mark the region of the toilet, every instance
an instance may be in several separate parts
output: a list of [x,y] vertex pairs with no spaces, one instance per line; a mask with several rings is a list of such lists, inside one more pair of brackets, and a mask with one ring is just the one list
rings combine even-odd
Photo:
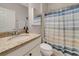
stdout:
[[41,55],[46,56],[51,56],[53,54],[53,50],[52,46],[48,45],[50,44],[45,43],[41,43],[40,45],[40,49]]

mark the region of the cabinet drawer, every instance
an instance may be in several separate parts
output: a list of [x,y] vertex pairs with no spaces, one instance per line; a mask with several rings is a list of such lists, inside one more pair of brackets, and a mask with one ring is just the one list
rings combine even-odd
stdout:
[[40,49],[40,45],[38,45],[34,47],[31,51],[24,55],[27,56],[41,56]]
[[[23,56],[24,54],[31,50],[33,47],[35,47],[36,45],[41,43],[41,38],[40,37],[33,40],[29,42],[22,45],[20,45],[20,47],[17,46],[17,47],[14,48],[13,49],[11,49],[9,51],[4,52],[4,54],[2,54],[2,55],[6,55],[6,56]],[[1,54],[0,55],[1,55]]]

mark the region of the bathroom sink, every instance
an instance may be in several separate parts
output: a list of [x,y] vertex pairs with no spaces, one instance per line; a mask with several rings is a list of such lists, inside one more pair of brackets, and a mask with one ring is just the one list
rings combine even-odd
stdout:
[[28,38],[29,35],[27,34],[19,34],[21,35],[16,35],[9,38],[8,41],[11,40],[22,40],[26,38]]
[[24,34],[20,34],[20,35],[29,36],[29,34],[23,33]]

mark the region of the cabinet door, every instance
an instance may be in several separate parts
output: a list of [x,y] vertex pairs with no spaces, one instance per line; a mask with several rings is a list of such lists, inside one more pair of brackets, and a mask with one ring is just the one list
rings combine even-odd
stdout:
[[3,53],[1,54],[0,55],[13,56],[22,56],[26,53],[32,49],[37,45],[39,44],[40,46],[41,41],[40,37],[38,38],[37,38],[30,42],[16,47]]
[[24,55],[27,56],[41,56],[40,49],[40,45],[38,45],[34,47],[31,51]]

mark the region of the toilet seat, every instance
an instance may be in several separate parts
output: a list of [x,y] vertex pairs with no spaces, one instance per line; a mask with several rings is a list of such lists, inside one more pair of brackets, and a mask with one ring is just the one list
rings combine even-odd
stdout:
[[40,44],[40,47],[43,49],[48,50],[52,50],[52,48],[49,44],[45,43],[41,43],[43,44]]

